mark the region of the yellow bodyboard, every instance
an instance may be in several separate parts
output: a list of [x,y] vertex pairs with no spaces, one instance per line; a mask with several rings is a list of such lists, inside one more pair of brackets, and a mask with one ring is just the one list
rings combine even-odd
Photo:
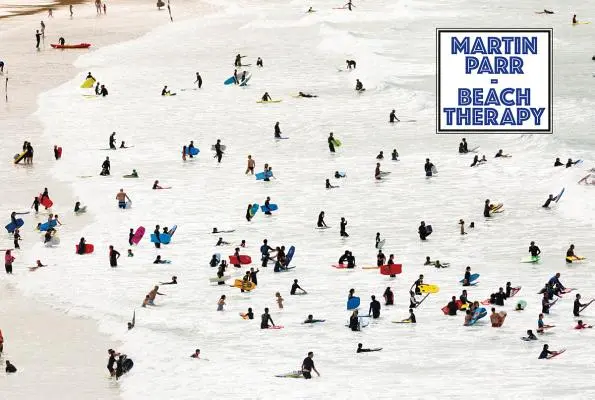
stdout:
[[422,293],[430,294],[434,294],[439,292],[440,289],[439,288],[437,285],[425,284],[424,285],[420,285],[419,288]]
[[239,279],[235,279],[234,284],[231,286],[236,287],[242,289],[246,291],[250,291],[257,287],[256,286],[253,282],[245,282]]
[[87,78],[81,85],[80,87],[85,89],[92,88],[95,82],[96,82],[95,79],[91,78]]
[[26,153],[26,151],[23,151],[23,152],[19,154],[19,155],[14,158],[14,164],[18,164],[24,157]]

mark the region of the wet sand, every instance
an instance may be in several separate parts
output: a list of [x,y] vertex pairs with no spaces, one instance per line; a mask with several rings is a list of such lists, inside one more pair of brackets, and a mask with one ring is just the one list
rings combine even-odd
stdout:
[[[90,42],[96,48],[135,38],[162,24],[171,22],[166,10],[158,11],[152,1],[146,4],[125,0],[112,5],[108,3],[107,15],[97,16],[93,3],[80,4],[74,8],[74,18],[70,18],[67,6],[54,6],[54,18],[48,19],[46,12],[3,18],[0,27],[0,40],[3,44],[1,59],[6,63],[4,75],[0,75],[0,130],[3,134],[3,145],[0,152],[0,176],[7,191],[0,204],[0,215],[8,216],[13,209],[23,211],[29,207],[35,194],[47,186],[53,200],[60,207],[54,212],[69,213],[74,201],[70,187],[49,175],[49,167],[56,162],[53,158],[53,144],[43,134],[43,128],[34,114],[37,107],[37,96],[44,91],[59,85],[80,73],[72,64],[84,50],[60,51],[48,46],[62,36],[69,42]],[[106,350],[111,347],[118,349],[119,344],[100,332],[96,321],[69,316],[64,310],[56,310],[19,292],[19,280],[27,279],[28,265],[23,260],[34,258],[27,250],[38,238],[31,226],[26,226],[22,233],[24,239],[21,251],[16,251],[15,276],[0,276],[0,326],[5,338],[5,351],[0,361],[11,360],[20,371],[10,377],[0,372],[0,398],[37,399],[113,399],[118,397],[120,384],[108,379]],[[34,166],[15,165],[10,161],[25,140],[32,142],[35,152]],[[201,9],[197,2],[183,1],[175,5],[176,19],[182,19]],[[41,50],[35,50],[35,31],[42,19],[46,25],[46,34]],[[12,239],[5,233],[0,239],[0,248],[12,248]],[[47,293],[39,300],[51,302],[51,293]],[[3,87],[8,77],[8,101]],[[76,118],[80,116],[61,115],[56,118]],[[86,220],[79,220],[73,225],[83,224]],[[65,150],[67,156],[67,144],[61,143]]]

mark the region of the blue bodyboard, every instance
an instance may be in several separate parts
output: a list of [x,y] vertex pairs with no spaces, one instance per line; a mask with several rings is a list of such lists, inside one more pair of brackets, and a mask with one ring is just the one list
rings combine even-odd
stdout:
[[360,304],[360,298],[358,297],[353,297],[347,301],[347,308],[348,310],[352,310],[358,308]]
[[487,310],[483,307],[479,308],[474,312],[474,313],[471,320],[470,321],[469,325],[472,325],[476,323],[479,319],[484,318],[487,314]]
[[[479,278],[480,274],[474,273],[476,274],[471,274],[469,283],[471,284]],[[463,279],[458,282],[463,283],[464,281],[464,279]]]
[[291,246],[288,251],[286,255],[286,260],[285,265],[286,267],[289,266],[295,252],[295,246]]
[[269,204],[268,207],[266,205],[262,205],[261,208],[261,209],[263,212],[270,211],[276,211],[278,208],[279,207],[275,204]]
[[560,193],[556,196],[555,201],[557,203],[565,191],[565,188],[563,188]]
[[273,174],[269,171],[264,172],[264,171],[262,172],[258,172],[260,173],[255,174],[256,180],[264,180],[266,176],[270,178],[272,175]]
[[156,236],[154,233],[150,235],[150,239],[152,243],[154,243],[169,244],[171,241],[171,235],[161,233],[159,237],[159,241],[158,241]]
[[232,76],[223,82],[225,83],[223,84],[227,85],[234,84],[235,82],[235,78],[236,77]]
[[186,154],[189,155],[196,155],[201,151],[197,148],[193,147],[194,148],[186,148]]
[[254,203],[250,211],[251,215],[254,216],[256,214],[260,207],[259,204],[255,203]]
[[11,222],[5,226],[5,227],[8,232],[8,233],[12,233],[17,229],[23,226],[24,224],[24,223],[23,219],[19,219],[16,219],[16,225],[12,222]]
[[53,220],[48,222],[47,222],[40,225],[39,230],[42,231],[46,231],[50,228],[52,228],[56,226],[57,225],[57,221]]

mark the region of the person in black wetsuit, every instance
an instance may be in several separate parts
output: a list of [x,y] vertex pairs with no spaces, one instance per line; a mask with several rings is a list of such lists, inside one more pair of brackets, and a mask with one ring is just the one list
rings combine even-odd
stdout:
[[160,248],[161,243],[160,240],[160,226],[158,225],[156,225],[154,232],[153,232],[155,236],[155,243],[154,241],[155,248]]
[[545,359],[552,358],[549,356],[552,356],[556,354],[556,352],[549,351],[549,345],[544,343],[543,348],[538,358],[539,359]]
[[541,251],[538,246],[536,246],[534,241],[532,241],[530,242],[529,253],[530,253],[532,257],[536,257],[540,255]]
[[106,87],[104,86],[106,85],[101,85],[101,88],[99,93],[102,97],[106,97],[108,95],[108,91]]
[[267,102],[272,100],[271,96],[267,93],[269,92],[265,92],[262,97],[261,100],[263,102]]
[[317,370],[314,365],[314,361],[312,360],[313,356],[313,352],[308,352],[308,356],[304,359],[301,367],[302,375],[303,375],[305,379],[311,379],[311,371],[313,370],[318,374],[316,375],[320,376],[320,374]]
[[580,316],[580,312],[582,308],[586,307],[589,303],[586,303],[584,304],[580,302],[581,296],[580,294],[576,294],[573,306],[573,314],[575,317],[579,317]]
[[565,165],[561,162],[559,157],[557,158],[556,159],[554,165],[554,167],[562,166]]
[[279,126],[279,122],[278,121],[275,123],[274,130],[274,137],[277,138],[281,138],[281,131]]
[[196,80],[197,81],[193,82],[198,84],[198,88],[199,90],[202,86],[202,78],[199,73],[200,72],[196,72]]
[[486,217],[491,217],[490,213],[491,209],[490,204],[490,200],[488,199],[486,199],[484,203],[484,207],[483,216]]
[[116,150],[116,146],[115,144],[116,140],[115,138],[116,132],[114,132],[110,135],[109,140],[109,148],[113,150]]
[[341,217],[340,226],[340,236],[343,237],[349,237],[349,236],[346,232],[346,228],[347,222],[345,218],[343,217]]
[[394,294],[391,289],[390,287],[387,287],[383,295],[383,296],[385,300],[385,305],[394,305]]
[[246,211],[246,215],[245,216],[247,221],[250,222],[253,217],[251,210],[253,206],[253,204],[249,204]]
[[348,250],[346,250],[343,255],[339,258],[338,264],[342,264],[347,261],[348,256],[349,258],[350,251]]
[[86,242],[84,238],[85,237],[82,237],[79,242],[78,247],[78,251],[76,252],[80,255],[81,255],[85,254],[85,250]]
[[333,153],[335,153],[335,149],[334,142],[333,132],[330,132],[330,134],[327,140],[330,152]]
[[133,241],[132,240],[134,236],[134,229],[131,228],[129,231],[129,237],[128,239],[129,245],[133,245]]
[[108,176],[110,175],[111,165],[109,158],[110,157],[106,157],[106,158],[102,164],[102,170],[100,174],[102,176]]
[[263,61],[261,57],[258,57],[256,62],[256,66],[259,67],[263,67]]
[[361,329],[360,325],[359,320],[358,310],[357,309],[353,311],[351,317],[350,315],[349,323],[348,327],[353,331],[360,331]]
[[468,266],[467,265],[465,272],[463,282],[463,286],[470,286],[471,280],[471,268]]
[[310,94],[307,93],[299,92],[298,95],[299,97],[310,98],[315,98],[319,96]]
[[360,79],[356,79],[356,83],[355,90],[361,92],[365,90],[361,81],[358,80]]
[[550,193],[547,200],[546,198],[546,202],[541,206],[544,208],[549,208],[551,202],[556,200],[556,197],[555,197],[551,194]]
[[380,313],[381,305],[374,295],[372,295],[371,298],[372,300],[370,304],[369,311],[369,315],[372,315],[372,318],[376,319],[380,317]]
[[569,158],[565,166],[567,167],[565,168],[567,168],[571,167],[579,162],[577,159],[577,161],[573,161],[571,160],[573,159]]
[[113,267],[117,267],[117,259],[120,257],[120,253],[114,249],[114,248],[111,244],[109,247],[109,256],[110,266]]
[[17,368],[8,360],[6,360],[6,367],[5,369],[6,373],[15,373],[17,372]]
[[353,68],[354,70],[356,67],[356,62],[353,60],[346,60],[347,70],[348,68],[348,70]]
[[307,293],[303,288],[302,289],[298,283],[298,279],[294,279],[294,281],[291,287],[290,294],[291,295],[296,295],[297,288],[303,292],[303,294],[307,294]]
[[167,285],[178,284],[177,280],[177,276],[172,276],[171,281],[169,282],[164,282],[166,283],[162,282],[159,284],[163,285]]
[[373,352],[383,350],[380,348],[371,349],[367,348],[363,348],[363,344],[362,343],[358,343],[358,347],[356,351],[356,353],[369,352]]
[[356,264],[355,261],[355,257],[354,257],[352,252],[350,251],[348,256],[347,257],[347,268],[352,269],[350,268],[355,268]]
[[421,221],[420,225],[418,228],[418,232],[419,236],[422,241],[425,241],[427,236],[428,236],[427,229],[424,221]]
[[272,326],[276,326],[275,325],[269,313],[269,309],[267,308],[264,309],[264,314],[261,315],[261,329],[267,329],[271,326],[268,325],[269,320],[271,322]]
[[389,115],[389,123],[400,122],[396,115],[396,111],[393,109]]
[[423,285],[423,278],[424,278],[423,274],[420,274],[418,279],[413,283],[410,289],[410,290],[414,288],[415,294],[417,295],[421,295],[420,285]]
[[328,227],[324,221],[324,217],[325,215],[324,211],[321,211],[319,214],[317,223],[317,227],[322,228],[328,228]]
[[412,308],[410,308],[409,311],[409,317],[405,320],[402,322],[407,322],[411,323],[416,324],[416,317],[414,313]]
[[331,184],[329,179],[327,177],[325,184],[325,188],[328,189],[338,188],[340,186],[335,186]]
[[426,162],[424,166],[424,170],[427,177],[431,177],[433,174],[432,170],[434,166],[434,164],[430,162],[430,158],[426,158]]
[[110,373],[110,376],[115,376],[116,372],[115,373],[114,365],[116,362],[116,358],[119,354],[120,353],[116,353],[113,349],[109,349],[108,351],[109,357],[108,361],[107,368]]
[[263,241],[263,245],[260,246],[261,257],[262,263],[262,267],[267,267],[268,262],[270,258],[270,252],[275,250],[273,248],[268,245],[268,241],[269,240],[265,239]]
[[217,139],[217,141],[215,145],[215,150],[216,154],[215,154],[214,158],[217,158],[219,164],[221,162],[224,152],[222,151],[221,144],[221,140],[219,139]]
[[258,285],[257,276],[257,275],[259,272],[259,270],[256,270],[255,272],[254,268],[250,268],[249,275],[249,279],[254,285]]
[[452,296],[451,301],[447,304],[448,310],[448,315],[450,316],[454,316],[457,314],[458,308],[456,303],[456,297],[454,296]]

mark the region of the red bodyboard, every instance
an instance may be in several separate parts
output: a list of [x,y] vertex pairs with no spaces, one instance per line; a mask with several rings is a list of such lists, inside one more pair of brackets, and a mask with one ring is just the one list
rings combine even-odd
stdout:
[[62,154],[62,147],[58,147],[57,150],[58,158],[61,158]]
[[[462,305],[463,304],[461,300],[456,300],[455,305],[456,303],[457,309],[458,310],[460,310]],[[448,305],[447,305],[441,309],[445,315],[448,315],[449,309],[448,310]]]
[[[94,249],[94,245],[90,244],[86,244],[85,246],[85,250],[84,254],[86,254],[93,253]],[[79,244],[75,245],[76,252],[78,255],[79,248]]]
[[393,264],[391,265],[384,265],[380,266],[380,274],[385,275],[394,275],[401,274],[402,270],[402,264]]
[[236,256],[231,255],[233,256],[229,256],[229,258],[230,264],[234,265],[243,264],[251,264],[251,257],[246,255],[240,255],[239,259],[239,263],[236,257]]
[[[52,207],[53,203],[53,201],[47,197],[45,197],[44,196],[43,201],[39,201],[41,202],[39,203],[47,209]],[[40,194],[38,198],[39,199],[43,198],[42,197],[42,194]]]

